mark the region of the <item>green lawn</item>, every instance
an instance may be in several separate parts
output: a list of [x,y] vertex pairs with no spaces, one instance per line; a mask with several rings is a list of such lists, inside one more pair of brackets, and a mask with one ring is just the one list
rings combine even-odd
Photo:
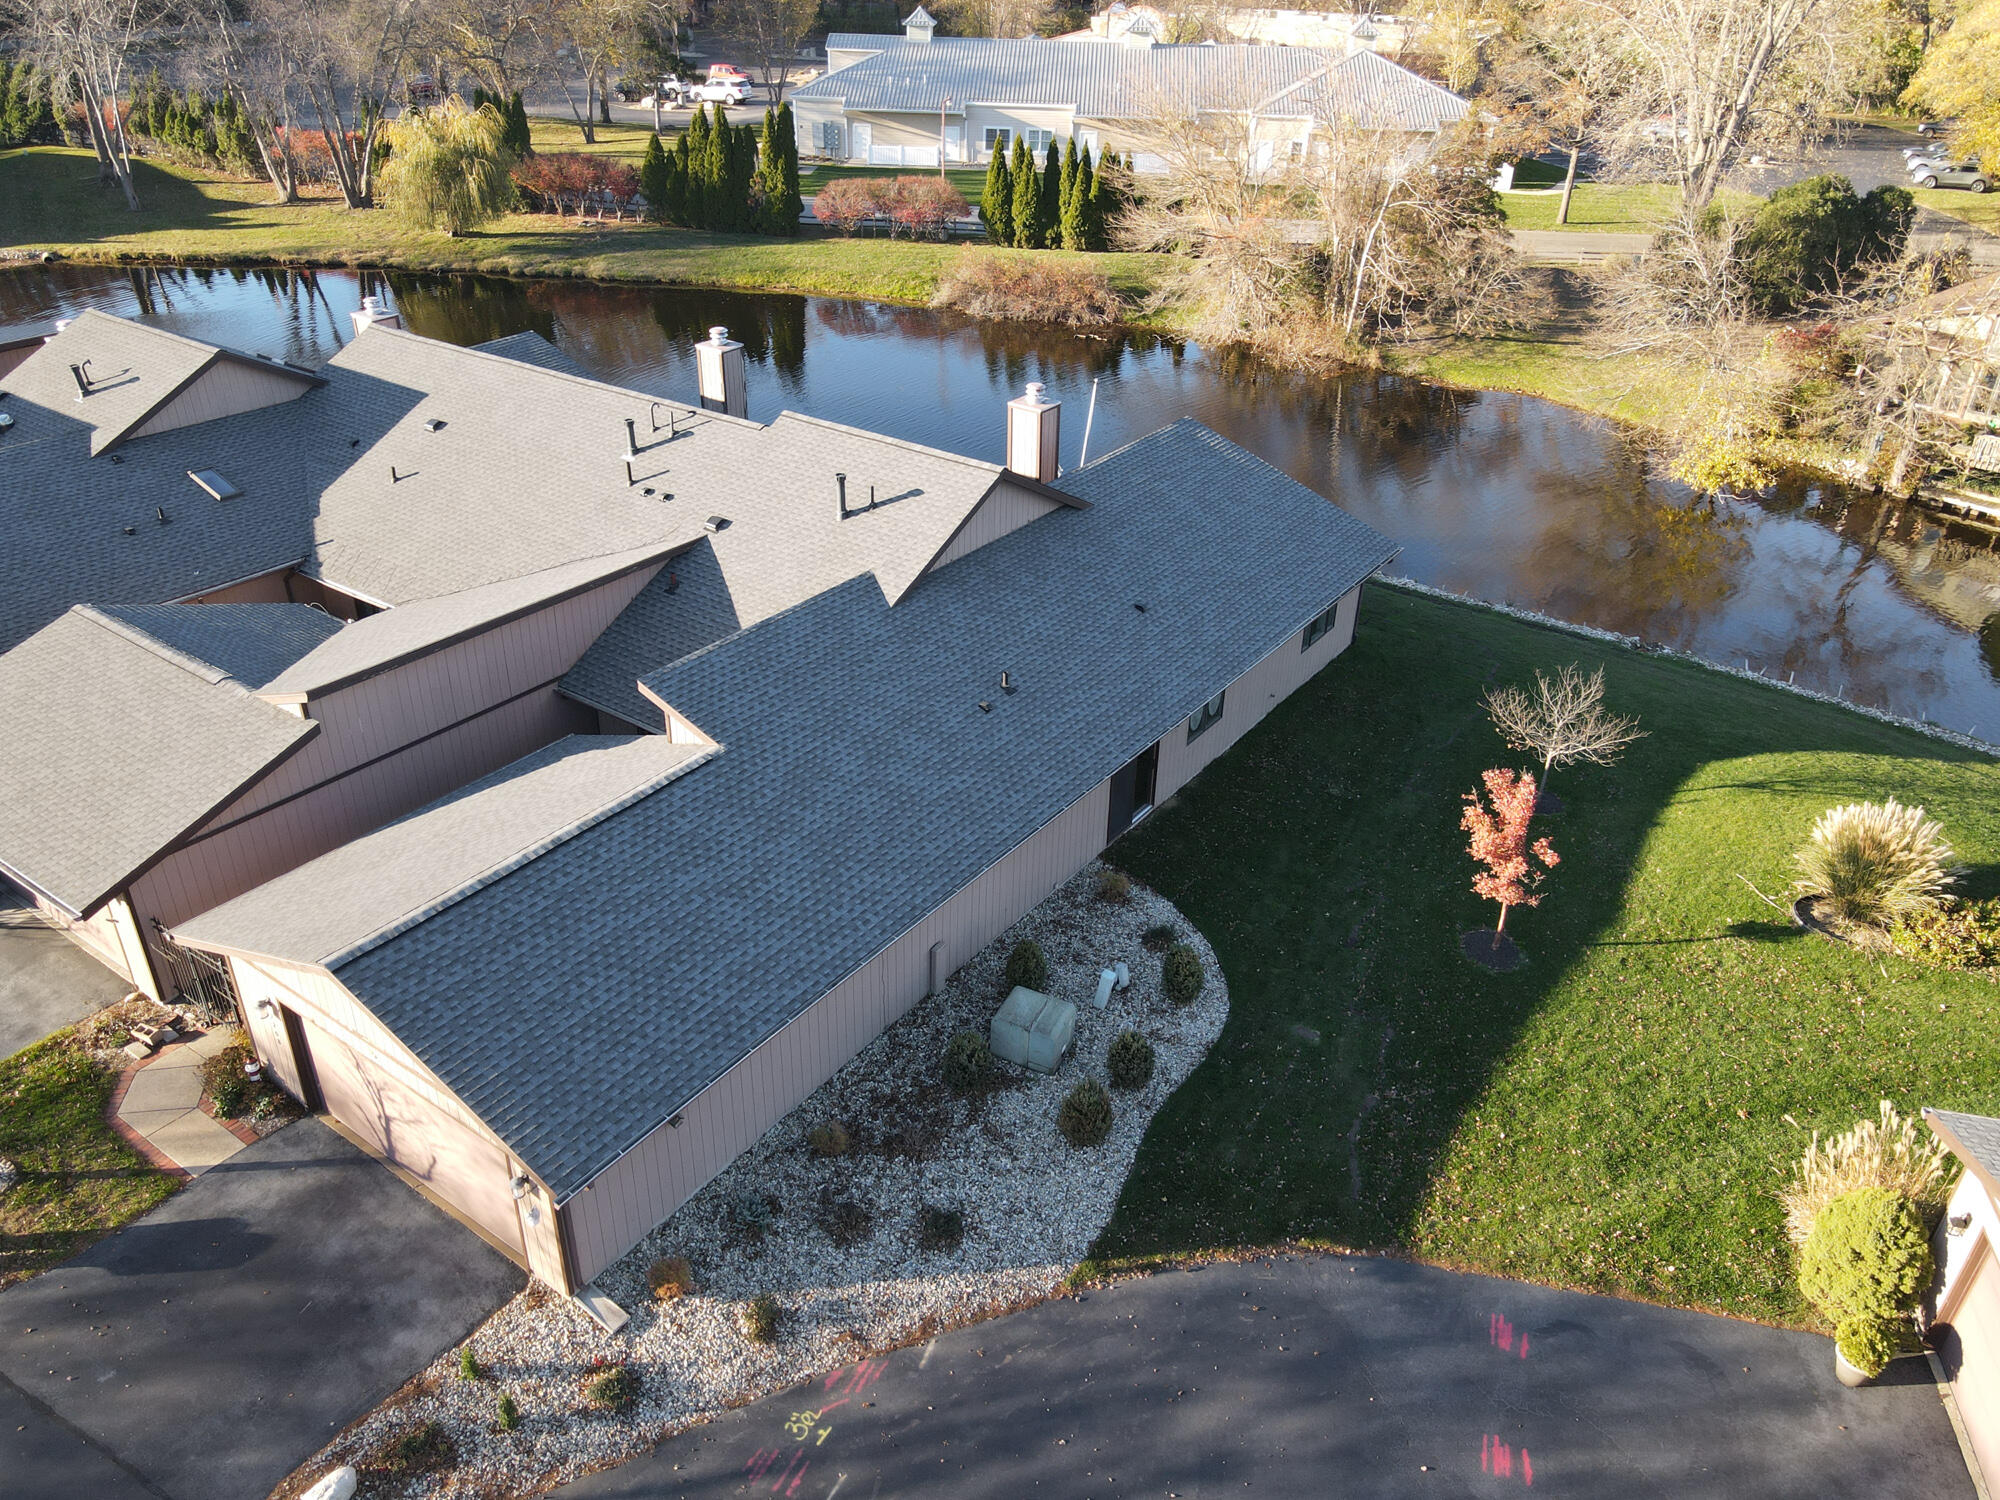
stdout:
[[[817,186],[836,179],[850,177],[873,178],[893,178],[899,176],[926,176],[934,174],[937,169],[868,167],[827,164],[801,167],[801,192],[809,197]],[[982,168],[947,168],[945,174],[971,204],[977,204],[983,192],[986,174]]]
[[106,1123],[105,1115],[114,1079],[78,1043],[72,1031],[64,1031],[0,1061],[0,1155],[18,1164],[22,1178],[0,1201],[0,1288],[24,1279],[73,1256],[101,1236],[156,1206],[175,1190],[174,1180],[145,1163]]
[[1977,195],[1965,190],[1912,188],[1912,193],[1920,207],[1931,209],[1957,219],[1991,234],[2000,235],[2000,191]]
[[[1678,200],[1678,187],[1666,183],[1622,184],[1579,182],[1573,191],[1568,222],[1556,223],[1560,193],[1502,194],[1499,200],[1509,230],[1555,230],[1587,232],[1651,233],[1673,213]],[[1752,195],[1724,191],[1717,201],[1748,207],[1759,201]]]
[[[1298,1239],[1393,1248],[1439,1263],[1782,1322],[1811,1321],[1795,1290],[1776,1194],[1812,1132],[1844,1129],[1882,1099],[2000,1112],[2000,985],[1864,956],[1794,930],[1736,877],[1776,894],[1788,884],[1789,853],[1826,805],[1893,794],[1941,817],[1980,894],[2000,890],[2000,764],[1856,714],[1673,661],[1579,639],[1453,603],[1370,585],[1354,647],[1185,792],[1113,849],[1112,858],[1174,900],[1213,942],[1232,987],[1232,1015],[1213,1053],[1158,1117],[1097,1254],[1115,1266]],[[1496,976],[1460,957],[1459,934],[1492,923],[1496,908],[1472,895],[1458,800],[1487,765],[1514,764],[1478,707],[1481,689],[1571,661],[1606,666],[1612,706],[1641,716],[1648,733],[1617,766],[1559,771],[1551,788],[1567,805],[1544,824],[1562,857],[1543,906],[1510,919],[1528,963]]]
[[[292,205],[273,204],[267,185],[214,172],[136,163],[142,210],[131,214],[114,192],[98,185],[89,153],[52,147],[0,153],[0,245],[48,248],[79,259],[337,265],[567,277],[774,290],[927,304],[952,256],[966,253],[961,246],[809,236],[787,240],[707,233],[639,223],[594,227],[532,215],[511,215],[478,233],[458,238],[406,229],[384,210],[350,211],[327,199]],[[1141,297],[1160,267],[1157,257],[997,251],[1001,254],[1059,255],[1097,265],[1126,296]],[[643,149],[644,128],[601,126],[599,150],[628,153]],[[574,128],[538,122],[536,138],[564,150],[580,144]]]

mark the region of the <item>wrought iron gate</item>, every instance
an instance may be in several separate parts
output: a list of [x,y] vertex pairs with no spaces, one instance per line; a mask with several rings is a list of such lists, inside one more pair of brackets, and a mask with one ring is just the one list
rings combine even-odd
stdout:
[[236,1019],[239,1013],[238,997],[227,961],[207,952],[183,947],[168,934],[158,920],[153,919],[155,948],[166,960],[173,985],[183,1000],[201,1012],[210,1023]]

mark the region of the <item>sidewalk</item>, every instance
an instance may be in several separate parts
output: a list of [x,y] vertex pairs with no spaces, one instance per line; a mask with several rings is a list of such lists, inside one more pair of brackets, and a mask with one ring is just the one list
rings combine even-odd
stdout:
[[229,1031],[219,1028],[188,1040],[169,1044],[126,1071],[112,1091],[111,1116],[114,1129],[155,1166],[194,1178],[234,1156],[257,1138],[245,1127],[240,1135],[199,1108],[202,1090],[201,1065],[228,1045]]

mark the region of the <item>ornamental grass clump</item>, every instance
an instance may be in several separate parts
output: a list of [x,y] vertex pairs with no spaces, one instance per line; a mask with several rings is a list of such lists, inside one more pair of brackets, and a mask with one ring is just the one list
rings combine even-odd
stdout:
[[1933,1274],[1934,1264],[1922,1216],[1908,1200],[1886,1187],[1864,1187],[1835,1198],[1818,1215],[1800,1260],[1800,1285],[1805,1296],[1836,1326],[1854,1319],[1874,1319],[1899,1327],[1908,1319]]
[[1820,898],[1833,916],[1849,922],[1882,929],[1895,919],[1941,905],[1954,881],[1953,852],[1938,823],[1927,818],[1922,807],[1906,807],[1891,798],[1885,803],[1856,803],[1828,809],[1815,821],[1807,843],[1796,854],[1799,893]]
[[649,1287],[654,1298],[659,1301],[672,1301],[687,1295],[694,1290],[694,1274],[690,1263],[685,1257],[673,1256],[655,1260],[648,1268],[647,1276]]
[[1058,1113],[1058,1127],[1073,1148],[1082,1149],[1100,1144],[1109,1134],[1113,1121],[1112,1103],[1107,1090],[1093,1078],[1078,1083],[1063,1100]]
[[1902,1117],[1889,1100],[1881,1100],[1877,1118],[1862,1121],[1848,1131],[1822,1143],[1816,1133],[1792,1180],[1780,1196],[1786,1211],[1786,1233],[1795,1245],[1804,1246],[1810,1240],[1818,1214],[1831,1202],[1860,1188],[1884,1188],[1911,1202],[1928,1223],[1942,1210],[1949,1190],[1949,1155],[1942,1143],[1914,1119]]
[[775,1297],[768,1293],[761,1293],[742,1304],[739,1310],[739,1323],[744,1336],[753,1343],[770,1344],[776,1340],[781,1310]]

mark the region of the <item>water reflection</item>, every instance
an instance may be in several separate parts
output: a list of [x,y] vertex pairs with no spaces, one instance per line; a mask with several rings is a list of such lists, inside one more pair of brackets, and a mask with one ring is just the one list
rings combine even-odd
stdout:
[[1642,444],[1615,427],[1532,398],[1452,391],[1384,374],[1322,381],[1235,353],[1212,353],[1155,335],[1077,336],[867,302],[543,281],[264,270],[99,269],[59,266],[0,273],[0,323],[36,321],[88,306],[146,315],[188,334],[293,359],[326,359],[350,336],[347,314],[367,291],[386,289],[414,331],[469,344],[532,328],[603,379],[684,398],[694,389],[694,345],[719,323],[747,346],[752,416],[788,407],[997,461],[1002,451],[1001,403],[1035,380],[1064,402],[1063,462],[1078,463],[1094,384],[1089,453],[1097,456],[1185,414],[1197,417],[1395,537],[1404,547],[1395,570],[1470,595],[1527,606],[2000,738],[2000,562],[1991,535],[1801,478],[1755,502],[1701,502],[1661,474]]

